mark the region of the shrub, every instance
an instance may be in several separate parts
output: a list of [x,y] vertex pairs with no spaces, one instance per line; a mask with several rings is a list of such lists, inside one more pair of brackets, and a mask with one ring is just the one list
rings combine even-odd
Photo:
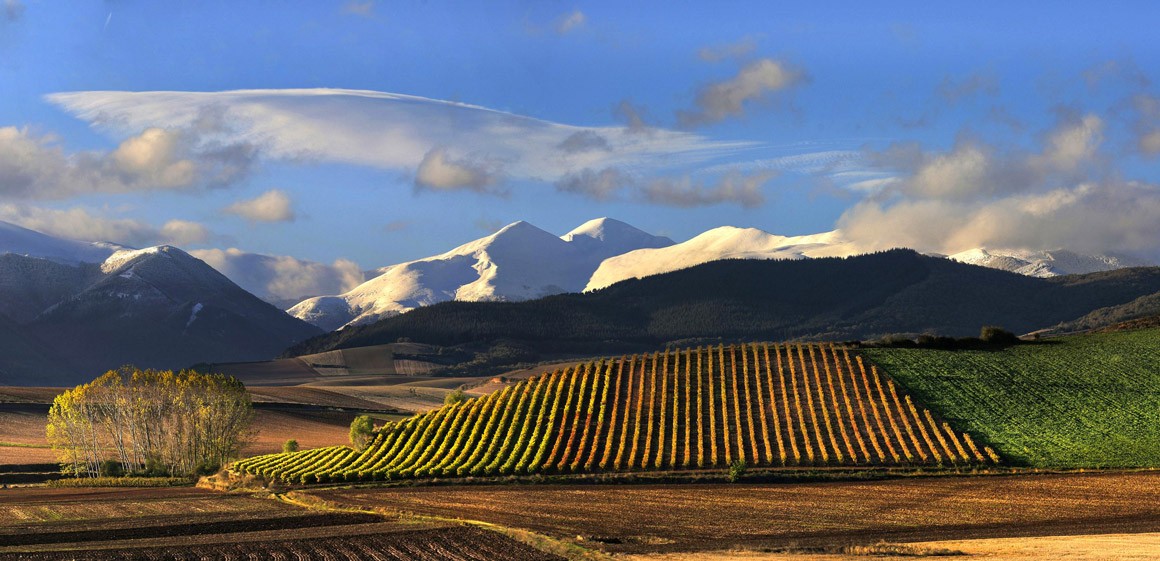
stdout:
[[466,394],[462,390],[457,388],[445,395],[444,400],[444,405],[451,405],[467,400]]
[[747,464],[744,460],[740,459],[731,463],[727,475],[728,481],[732,483],[741,479],[746,473],[748,468]]
[[374,429],[374,419],[368,415],[359,415],[352,421],[349,432],[350,442],[356,451],[362,451],[372,438]]
[[295,452],[299,450],[299,445],[296,439],[289,439],[283,443],[282,447],[282,451],[285,453]]

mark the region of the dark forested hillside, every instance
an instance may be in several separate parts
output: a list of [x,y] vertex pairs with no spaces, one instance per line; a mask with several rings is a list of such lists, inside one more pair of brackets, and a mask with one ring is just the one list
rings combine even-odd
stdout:
[[622,282],[594,293],[562,295],[521,303],[451,302],[427,307],[364,326],[354,327],[309,340],[288,349],[289,356],[391,342],[406,337],[418,342],[447,345],[504,340],[535,342],[559,348],[597,348],[611,341],[655,346],[675,341],[697,339],[759,340],[872,338],[886,334],[935,332],[953,336],[976,335],[982,325],[1000,325],[1022,333],[1074,319],[1100,308],[1122,304],[1148,294],[1160,292],[1160,268],[1140,268],[1048,279],[1039,279],[922,255],[906,249],[861,256],[790,261],[723,260],[671,273]]

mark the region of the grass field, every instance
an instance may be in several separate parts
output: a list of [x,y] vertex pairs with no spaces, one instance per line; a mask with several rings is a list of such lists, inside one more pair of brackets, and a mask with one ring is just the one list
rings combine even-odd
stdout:
[[235,463],[233,469],[293,483],[375,480],[421,477],[613,472],[720,468],[742,463],[748,466],[962,466],[995,463],[999,457],[933,416],[860,357],[832,344],[751,344],[666,352],[593,362],[529,379],[482,398],[467,401],[384,426],[362,453],[344,447],[250,458]]
[[924,403],[961,429],[982,437],[1011,463],[1040,467],[1160,467],[1160,329],[1071,336],[1035,345],[1020,345],[997,351],[943,351],[920,349],[867,349],[863,352]]

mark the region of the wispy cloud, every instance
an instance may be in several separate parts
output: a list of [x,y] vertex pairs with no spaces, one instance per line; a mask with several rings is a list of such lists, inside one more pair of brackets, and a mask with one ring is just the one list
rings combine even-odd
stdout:
[[951,104],[983,95],[992,96],[999,94],[999,78],[992,73],[988,72],[976,72],[958,79],[946,75],[936,90],[939,96]]
[[341,13],[351,15],[369,18],[374,16],[375,12],[375,4],[374,0],[349,0],[342,5]]
[[577,9],[561,16],[557,20],[554,26],[555,32],[560,35],[566,34],[584,26],[587,22],[587,17],[585,13]]
[[749,173],[734,170],[715,175],[705,174],[687,174],[646,178],[639,178],[615,168],[607,168],[599,170],[588,169],[565,177],[556,183],[557,191],[579,195],[597,201],[624,200],[667,206],[687,208],[726,204],[735,204],[744,208],[754,208],[763,205],[766,198],[761,188],[779,174],[775,171],[765,170]]
[[704,47],[698,50],[698,58],[706,62],[718,62],[729,59],[741,59],[753,53],[757,47],[757,41],[755,37],[751,36],[747,36],[735,42],[727,44]]
[[742,117],[749,106],[766,100],[774,93],[799,85],[806,80],[805,72],[786,63],[766,58],[755,61],[745,66],[733,77],[726,80],[709,84],[701,88],[696,96],[694,109],[677,111],[678,122],[685,126],[694,126],[714,123],[730,118]]
[[[215,122],[229,122],[230,128],[218,127],[201,137],[223,145],[238,143],[259,148],[263,157],[291,160],[312,160],[355,164],[400,171],[418,178],[419,167],[427,160],[430,171],[448,172],[448,164],[471,169],[464,162],[485,162],[493,168],[501,162],[503,178],[554,182],[569,174],[592,168],[625,167],[644,174],[659,173],[709,162],[759,146],[754,142],[713,140],[694,133],[653,128],[645,135],[630,126],[583,127],[562,124],[467,104],[383,92],[320,89],[316,90],[254,90],[211,93],[187,92],[82,92],[51,94],[46,98],[73,114],[115,134],[132,135],[149,128],[177,129],[190,128],[209,113]],[[420,184],[429,187],[460,185],[476,188],[487,183],[477,174],[425,174]],[[730,97],[738,104],[765,91],[771,76],[757,86]],[[607,150],[576,150],[577,145],[599,138],[607,144]],[[793,81],[793,72],[781,79]]]
[[16,22],[22,18],[25,10],[25,5],[19,0],[4,0],[3,7],[3,11],[5,19],[10,22]]

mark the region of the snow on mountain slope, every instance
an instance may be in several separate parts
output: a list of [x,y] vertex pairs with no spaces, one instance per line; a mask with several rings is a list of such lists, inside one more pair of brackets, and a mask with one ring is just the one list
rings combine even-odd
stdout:
[[54,343],[60,355],[70,362],[96,372],[131,362],[143,367],[177,368],[200,362],[227,362],[268,359],[293,343],[319,333],[315,328],[291,317],[244,290],[204,262],[173,246],[160,246],[136,250],[119,250],[102,263],[95,280],[55,304],[27,324],[27,330],[43,341]]
[[585,291],[597,290],[626,279],[643,277],[682,269],[708,262],[725,259],[798,259],[850,253],[838,230],[814,235],[789,237],[774,235],[758,229],[725,226],[710,230],[685,242],[661,248],[639,249],[609,258],[600,264],[585,287]]
[[526,222],[516,222],[491,235],[465,244],[443,254],[379,269],[379,275],[342,295],[311,298],[291,308],[288,313],[324,329],[334,330],[349,324],[364,324],[418,307],[450,300],[473,301],[501,300],[516,301],[581,290],[593,271],[608,257],[643,247],[662,247],[673,243],[668,238],[653,236],[621,222],[606,218],[590,221],[559,238]]
[[66,264],[89,263],[100,263],[117,251],[125,248],[116,244],[104,242],[87,242],[54,237],[6,222],[0,221],[0,254],[14,254],[40,258]]
[[1145,262],[1129,258],[1106,255],[1084,255],[1065,250],[1041,251],[1011,250],[976,248],[951,255],[949,258],[960,262],[1004,270],[1033,277],[1051,277],[1063,275],[1088,273],[1137,266],[1148,266]]

